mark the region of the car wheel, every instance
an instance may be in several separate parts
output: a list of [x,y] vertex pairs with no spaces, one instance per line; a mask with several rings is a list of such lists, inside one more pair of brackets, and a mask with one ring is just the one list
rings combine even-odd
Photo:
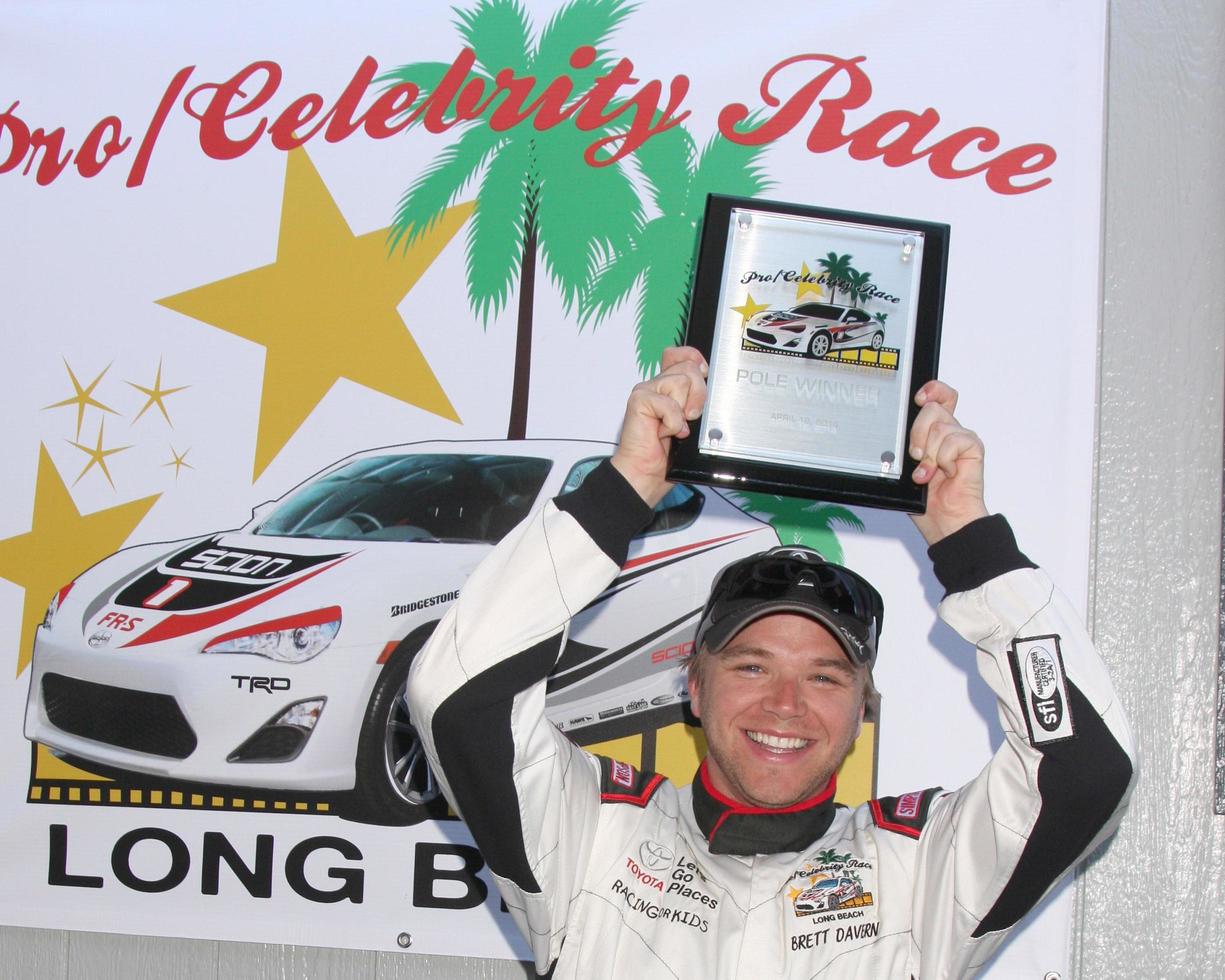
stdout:
[[882,331],[877,331],[872,335],[871,342],[871,348],[878,351],[882,348],[884,340],[884,335]]
[[829,352],[831,345],[831,338],[828,332],[824,331],[819,331],[814,334],[809,343],[809,353],[816,358],[822,358]]
[[447,809],[439,784],[426,759],[422,743],[409,715],[406,700],[407,677],[414,657],[424,644],[436,624],[432,623],[414,630],[399,646],[385,665],[372,692],[364,718],[355,760],[355,787],[343,814],[349,818],[373,824],[402,826],[445,815]]

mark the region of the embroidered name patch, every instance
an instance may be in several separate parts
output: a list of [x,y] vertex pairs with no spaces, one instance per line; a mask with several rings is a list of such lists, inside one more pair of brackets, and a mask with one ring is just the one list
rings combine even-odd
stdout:
[[1067,687],[1058,635],[1016,638],[1011,647],[1010,660],[1015,685],[1031,744],[1037,746],[1074,737],[1076,733],[1070,709]]

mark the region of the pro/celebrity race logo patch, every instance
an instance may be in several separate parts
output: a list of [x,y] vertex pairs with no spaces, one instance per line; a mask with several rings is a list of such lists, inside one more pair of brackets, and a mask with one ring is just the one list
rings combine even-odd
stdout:
[[839,854],[831,848],[818,853],[814,861],[806,862],[794,872],[788,895],[795,915],[789,948],[795,952],[858,944],[874,939],[879,932],[873,889],[876,877],[873,863],[856,857],[849,853]]
[[839,854],[831,849],[818,853],[816,864],[806,862],[793,874],[793,884],[788,894],[797,917],[816,916],[826,917],[830,913],[846,910],[858,910],[855,915],[842,917],[863,917],[863,908],[874,905],[873,894],[865,883],[865,873],[870,881],[873,869],[872,862],[860,860],[849,854]]

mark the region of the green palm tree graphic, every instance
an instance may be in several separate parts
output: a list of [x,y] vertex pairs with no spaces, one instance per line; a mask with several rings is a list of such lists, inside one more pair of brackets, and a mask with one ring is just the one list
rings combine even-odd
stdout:
[[849,276],[855,271],[851,265],[852,258],[850,254],[839,255],[831,250],[825,258],[819,259],[818,263],[824,271],[827,284],[830,290],[830,302],[836,302],[838,288],[846,289]]
[[[390,247],[406,247],[431,227],[474,181],[478,186],[466,243],[467,290],[470,306],[485,326],[505,308],[518,276],[518,314],[508,439],[526,436],[536,268],[539,257],[567,312],[578,311],[580,326],[601,321],[641,282],[635,321],[638,368],[645,376],[657,368],[663,348],[677,341],[687,314],[688,288],[702,211],[708,192],[754,197],[771,187],[759,164],[765,146],[744,147],[715,135],[699,153],[690,134],[680,125],[656,134],[636,150],[633,158],[658,214],[649,221],[622,165],[587,166],[582,151],[615,127],[580,132],[569,120],[540,132],[527,124],[496,132],[486,124],[498,105],[495,98],[409,186],[399,204],[390,230]],[[470,74],[492,91],[498,70],[510,69],[517,78],[551,79],[567,73],[579,92],[612,67],[602,46],[633,9],[628,0],[569,0],[536,36],[519,0],[481,0],[470,10],[457,10],[456,29],[477,60]],[[832,525],[862,530],[862,521],[846,508],[761,494],[737,494],[739,506],[773,523],[783,540],[811,545],[836,562],[843,556]],[[427,100],[452,66],[439,61],[399,65],[378,79],[386,84],[412,81]],[[832,253],[819,262],[830,278],[831,293],[845,284],[852,256]],[[591,66],[576,70],[568,59],[584,43],[598,49]]]
[[716,134],[699,153],[689,132],[680,125],[653,137],[637,150],[634,158],[658,215],[635,228],[622,248],[617,249],[600,268],[581,304],[581,323],[593,320],[596,325],[618,308],[637,283],[641,284],[635,314],[635,335],[638,367],[644,378],[656,372],[664,348],[679,342],[688,313],[689,287],[706,196],[711,192],[748,197],[757,196],[772,187],[759,165],[765,146],[740,146]]
[[818,864],[822,865],[844,863],[850,860],[852,856],[850,853],[844,854],[838,854],[836,850],[832,849],[827,849],[818,853],[815,859]]
[[801,544],[819,551],[828,561],[840,564],[843,560],[843,550],[834,532],[833,525],[840,524],[852,530],[861,532],[865,529],[862,520],[852,511],[846,507],[770,494],[734,492],[730,495],[737,506],[749,513],[769,522],[779,534],[780,541],[786,544]]
[[[495,132],[487,124],[499,101],[491,98],[480,116],[415,179],[400,201],[390,232],[391,247],[406,246],[431,227],[472,181],[480,182],[465,245],[469,304],[485,326],[505,307],[518,275],[518,313],[508,439],[526,436],[536,272],[538,256],[569,313],[601,260],[641,225],[642,209],[627,174],[619,163],[594,168],[584,162],[583,151],[595,140],[610,134],[609,128],[580,132],[571,119],[541,132],[526,124]],[[536,38],[524,7],[516,0],[481,0],[470,11],[457,10],[456,28],[477,59],[471,74],[493,92],[496,72],[509,67],[517,78],[551,79],[567,73],[579,92],[612,67],[601,47],[633,8],[626,0],[572,0],[558,11]],[[427,98],[449,68],[447,64],[423,62],[402,65],[379,78],[389,84],[412,80]],[[593,64],[576,70],[568,60],[576,48],[589,43],[598,50]]]
[[858,308],[870,286],[874,285],[871,281],[871,273],[850,269],[847,277],[846,286],[852,298],[852,304],[854,308]]
[[873,319],[877,321],[882,327],[884,326],[889,314],[884,312],[878,312],[873,315]]

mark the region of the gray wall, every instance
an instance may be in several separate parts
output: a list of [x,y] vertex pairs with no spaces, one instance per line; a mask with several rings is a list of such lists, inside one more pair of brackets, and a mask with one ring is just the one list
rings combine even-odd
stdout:
[[[1225,5],[1219,0],[1115,0],[1111,18],[1103,325],[1091,624],[1136,727],[1143,753],[1143,779],[1124,830],[1083,873],[1078,891],[1077,975],[1084,980],[1225,977],[1225,932],[1215,923],[1225,906],[1225,817],[1212,816],[1212,758],[1220,577],[1223,338],[1225,322],[1218,284],[1225,269],[1225,182],[1216,164],[1225,158]],[[91,977],[130,980],[250,978],[368,978],[516,978],[530,975],[522,965],[506,962],[0,928],[0,976],[25,980]]]
[[1219,622],[1222,413],[1222,341],[1225,331],[1221,286],[1225,258],[1225,69],[1225,5],[1219,0],[1118,0],[1111,17],[1103,326],[1100,345],[1100,398],[1091,625],[1137,731],[1142,753],[1142,780],[1128,820],[1101,860],[1083,873],[1078,894],[1081,919],[1078,975],[1084,978],[1192,978],[1225,976],[1225,817],[1213,815],[1214,703]]

